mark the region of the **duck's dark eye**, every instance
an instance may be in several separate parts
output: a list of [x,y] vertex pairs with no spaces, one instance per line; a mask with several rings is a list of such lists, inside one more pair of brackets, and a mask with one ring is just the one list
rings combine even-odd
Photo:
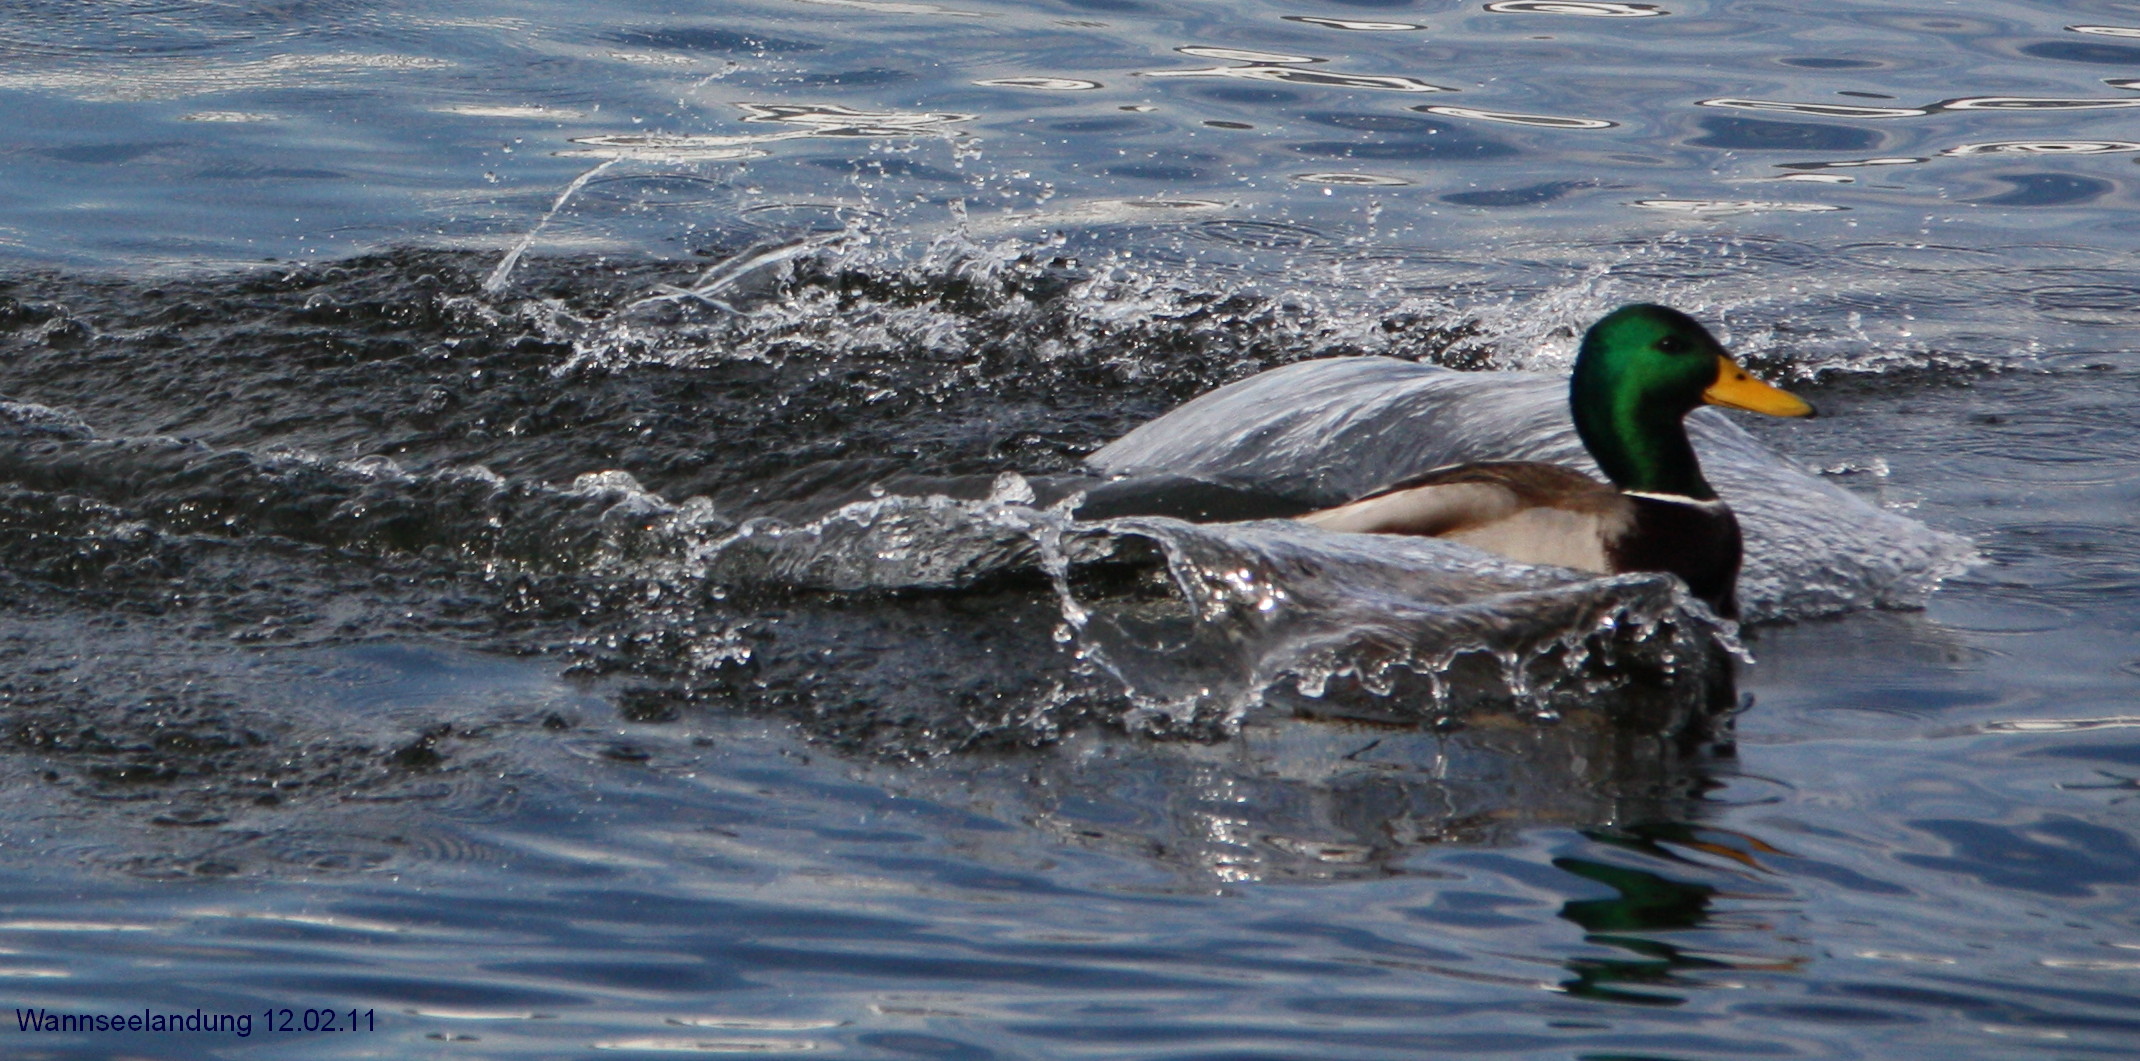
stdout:
[[1667,354],[1679,354],[1687,352],[1689,348],[1687,341],[1681,336],[1676,334],[1666,334],[1655,342],[1656,349]]

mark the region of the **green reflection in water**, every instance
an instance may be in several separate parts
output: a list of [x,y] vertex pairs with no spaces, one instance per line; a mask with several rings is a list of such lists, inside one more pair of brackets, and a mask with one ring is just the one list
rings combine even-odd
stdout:
[[[1699,986],[1681,976],[1685,971],[1726,969],[1784,971],[1798,968],[1796,959],[1742,962],[1704,955],[1652,936],[1659,933],[1718,928],[1715,903],[1721,894],[1715,885],[1671,877],[1655,871],[1578,857],[1561,857],[1552,861],[1556,868],[1614,889],[1616,897],[1568,901],[1559,915],[1585,929],[1587,942],[1619,948],[1638,957],[1628,958],[1577,957],[1565,962],[1575,977],[1561,985],[1569,994],[1615,1002],[1667,1007],[1684,1003],[1686,998],[1669,992],[1630,990],[1631,986]],[[1686,851],[1723,859],[1764,874],[1770,872],[1762,856],[1783,854],[1759,838],[1735,831],[1675,822],[1661,822],[1616,829],[1585,830],[1584,835],[1591,840],[1666,863],[1707,869],[1681,852]]]
[[1613,888],[1619,895],[1611,898],[1565,902],[1559,915],[1585,929],[1587,942],[1623,948],[1640,958],[1577,957],[1565,963],[1575,977],[1561,985],[1570,995],[1645,1005],[1678,1005],[1686,1000],[1679,995],[1627,990],[1626,985],[1671,985],[1679,983],[1678,972],[1685,969],[1723,967],[1723,963],[1691,955],[1671,944],[1629,933],[1701,927],[1708,919],[1715,889],[1709,885],[1675,880],[1657,873],[1564,856],[1552,862],[1559,869]]

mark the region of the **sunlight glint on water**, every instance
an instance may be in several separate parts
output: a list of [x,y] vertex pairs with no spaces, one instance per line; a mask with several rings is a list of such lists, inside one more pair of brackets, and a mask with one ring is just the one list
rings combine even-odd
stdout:
[[[1124,0],[770,0],[742,4],[20,2],[0,11],[0,545],[1,982],[16,1012],[249,1014],[252,1033],[6,1031],[8,1056],[630,1056],[671,1051],[875,1057],[2123,1057],[2140,1038],[2139,747],[2132,736],[2140,559],[2135,173],[2140,13],[2116,2],[1783,8],[1734,0],[1147,4]],[[1357,353],[1562,375],[1588,322],[1626,301],[1665,301],[1706,321],[1749,367],[1816,400],[1818,421],[1701,426],[1717,468],[1770,475],[1816,505],[1732,498],[1770,543],[1746,569],[1756,616],[1731,688],[1716,631],[1656,579],[1578,581],[1417,544],[1321,540],[1289,525],[1075,524],[1049,505],[1100,447],[1197,395],[1279,365]],[[357,1010],[365,1030],[305,1031],[305,1016]],[[1543,425],[1493,444],[1568,449]]]

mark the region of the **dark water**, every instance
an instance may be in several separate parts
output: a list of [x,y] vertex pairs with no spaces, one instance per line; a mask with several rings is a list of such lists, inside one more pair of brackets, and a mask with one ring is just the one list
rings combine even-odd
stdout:
[[[1794,7],[1749,3],[989,3],[856,0],[744,4],[26,2],[0,10],[0,712],[0,1032],[7,1057],[629,1056],[669,1051],[899,1057],[2083,1058],[2140,1056],[2140,691],[2135,177],[2140,7],[2129,3]],[[1099,448],[1191,397],[1267,368],[1338,354],[1388,354],[1471,370],[1564,372],[1582,326],[1631,300],[1669,301],[1710,322],[1747,363],[1821,405],[1813,422],[1704,424],[1706,457],[1750,526],[1749,626],[1732,635],[1656,579],[1583,580],[1413,543],[1339,540],[1279,526],[1075,521],[1047,503]],[[29,1012],[200,1014],[224,1031],[24,1031]],[[1537,452],[1567,443],[1511,390],[1506,432],[1474,444]]]

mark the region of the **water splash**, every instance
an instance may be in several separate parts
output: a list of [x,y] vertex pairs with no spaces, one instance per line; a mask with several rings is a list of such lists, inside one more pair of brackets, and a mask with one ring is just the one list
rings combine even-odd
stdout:
[[621,157],[614,157],[605,160],[579,175],[562,190],[549,209],[508,252],[483,283],[483,291],[494,296],[504,289],[524,253],[530,248],[546,226],[567,204],[570,200],[594,178],[621,161]]
[[[1094,454],[1089,463],[1104,475],[1176,473],[1257,485],[1318,505],[1338,504],[1425,470],[1472,460],[1538,460],[1596,471],[1568,422],[1565,379],[1533,374],[1463,373],[1391,359],[1337,359],[1298,364],[1237,384],[1147,425]],[[1739,516],[1747,544],[1739,598],[1751,619],[1799,618],[1862,607],[1920,607],[1941,579],[1960,570],[1973,554],[1965,541],[1880,509],[1793,466],[1713,410],[1698,410],[1687,422],[1708,477]]]
[[1267,707],[1421,723],[1506,701],[1543,718],[1584,700],[1594,709],[1631,684],[1677,688],[1677,724],[1684,724],[1714,676],[1710,650],[1737,651],[1729,630],[1663,576],[1599,578],[1509,563],[1452,543],[1330,535],[1288,522],[1200,526],[1154,517],[1075,522],[1064,506],[1042,511],[1010,499],[968,503],[941,496],[889,496],[850,504],[806,523],[753,519],[703,551],[711,580],[732,585],[854,593],[965,590],[1020,574],[1044,578],[1058,607],[1063,659],[1025,661],[1035,672],[1055,667],[1079,681],[1100,680],[1124,701],[1117,723],[1159,733],[1224,734]]

